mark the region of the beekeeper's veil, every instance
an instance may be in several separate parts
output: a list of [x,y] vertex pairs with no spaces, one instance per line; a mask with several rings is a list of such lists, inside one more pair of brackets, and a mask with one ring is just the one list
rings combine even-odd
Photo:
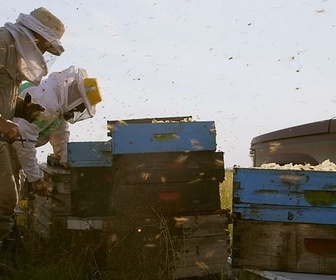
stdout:
[[68,94],[67,107],[69,112],[73,113],[73,116],[68,120],[71,124],[85,119],[92,118],[95,114],[96,104],[102,101],[97,81],[95,78],[89,78],[85,70],[80,68],[79,68],[75,78],[69,86],[68,89]]

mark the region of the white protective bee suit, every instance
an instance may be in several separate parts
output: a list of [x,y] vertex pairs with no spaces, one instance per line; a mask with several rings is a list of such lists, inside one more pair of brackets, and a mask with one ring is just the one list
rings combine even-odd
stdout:
[[[95,113],[95,106],[101,99],[98,88],[95,88],[95,97],[89,96],[90,90],[84,85],[85,80],[89,79],[85,70],[71,65],[70,67],[60,72],[56,72],[49,75],[47,79],[43,80],[40,85],[24,89],[20,94],[23,98],[28,91],[31,95],[32,101],[45,107],[45,111],[41,115],[35,122],[30,123],[23,119],[14,117],[14,121],[18,124],[20,133],[23,139],[28,139],[30,142],[17,142],[13,144],[15,148],[20,165],[26,176],[28,182],[33,182],[43,178],[43,173],[39,167],[38,160],[36,156],[37,152],[36,148],[41,146],[49,142],[53,146],[53,151],[60,159],[60,163],[67,163],[67,145],[70,136],[69,127],[69,123],[74,123],[78,121],[93,117]],[[86,109],[82,112],[75,112],[71,119],[65,120],[63,115],[71,111],[78,106],[84,103]]]
[[[11,123],[15,111],[15,107],[18,88],[22,80],[27,80],[37,85],[43,77],[47,74],[48,70],[47,64],[44,55],[45,52],[50,52],[57,56],[61,55],[64,50],[61,44],[60,40],[65,30],[64,24],[56,17],[45,8],[41,7],[34,10],[29,14],[20,14],[15,23],[6,22],[3,27],[0,27],[0,127],[1,133],[5,138],[16,139],[19,135],[16,125]],[[17,203],[17,186],[14,179],[11,151],[11,147],[7,141],[0,140],[0,145],[0,242],[9,236],[11,228],[14,224],[14,210]],[[39,190],[34,189],[34,193],[40,193]]]

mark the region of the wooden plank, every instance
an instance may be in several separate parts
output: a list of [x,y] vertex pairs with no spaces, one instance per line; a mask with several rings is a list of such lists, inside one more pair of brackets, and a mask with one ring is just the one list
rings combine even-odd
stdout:
[[199,277],[211,274],[221,273],[225,268],[228,256],[229,247],[230,245],[228,229],[228,215],[227,211],[223,210],[221,212],[201,215],[194,215],[179,217],[175,217],[176,226],[179,230],[179,234],[173,234],[174,274],[174,278],[195,277]]
[[81,218],[75,217],[69,217],[69,216],[64,219],[66,222],[66,228],[72,230],[79,230],[83,231],[92,230],[103,230],[104,218],[100,217]]
[[242,220],[236,220],[233,229],[233,267],[249,268],[263,270],[274,270],[290,272],[314,273],[325,274],[336,274],[336,225],[304,224],[294,224],[275,222],[269,222]]
[[305,273],[293,273],[289,272],[271,271],[264,271],[252,269],[240,269],[235,271],[235,279],[246,280],[318,280],[336,280],[336,275],[309,274]]
[[71,167],[75,168],[84,167],[110,167],[112,164],[112,150],[111,141],[97,141],[95,142],[72,142],[68,143],[67,147],[68,157],[68,163]]
[[223,152],[201,151],[197,152],[191,152],[187,153],[183,152],[157,153],[150,153],[114,156],[113,167],[114,173],[120,172],[121,180],[123,184],[141,184],[164,183],[180,182],[207,181],[211,180],[212,181],[222,182],[224,178],[224,169]]
[[[229,246],[229,236],[227,228],[227,212],[223,210],[221,213],[214,212],[203,215],[187,216],[179,216],[177,220],[172,216],[165,217],[161,216],[146,217],[134,219],[133,216],[120,216],[108,217],[103,223],[103,231],[109,232],[108,244],[110,251],[108,262],[114,269],[125,273],[129,272],[135,274],[126,279],[135,279],[144,273],[146,279],[166,279],[179,278],[204,276],[213,273],[220,273],[224,268],[227,261]],[[208,227],[208,233],[205,232]]]
[[247,168],[237,168],[234,173],[234,199],[237,204],[262,204],[310,207],[310,206],[319,207],[336,208],[336,184],[335,180],[336,176],[336,172],[286,170]]
[[138,215],[140,216],[144,214],[153,213],[153,211],[160,212],[172,213],[176,214],[182,212],[207,211],[212,211],[220,209],[219,183],[211,181],[209,182],[181,183],[159,184],[120,185],[115,186],[110,203],[110,206],[115,213],[119,214]]
[[87,217],[104,216],[109,215],[108,202],[109,193],[105,191],[97,192],[99,191],[73,191],[71,195],[71,215],[79,217]]
[[184,267],[186,266],[176,267],[175,269],[172,273],[172,278],[175,279],[181,279],[195,277],[205,277],[211,275],[215,277],[214,275],[219,275],[225,271],[225,262],[221,261],[223,262],[218,263],[214,263],[208,264],[202,262],[198,262],[196,263],[192,266]]
[[336,172],[314,171],[286,170],[280,170],[249,168],[236,168],[234,171],[233,186],[234,184],[233,199],[233,212],[237,213],[241,219],[246,219],[295,223],[311,223],[336,225],[336,185],[335,180],[336,176]]
[[46,163],[41,163],[39,166],[43,171],[51,176],[56,176],[56,175],[60,178],[69,178],[70,173],[71,174],[69,170],[65,170],[65,169],[59,166],[53,166]]
[[224,235],[228,236],[228,211],[222,210],[212,214],[207,214],[187,216],[175,216],[174,218],[176,222],[175,227],[181,230],[183,234],[184,238],[215,236],[226,234]]
[[203,263],[207,266],[209,266],[213,263],[220,263],[225,264],[228,256],[228,236],[224,234],[223,235],[198,237],[181,239],[182,240],[174,240],[178,247],[180,246],[178,242],[182,242],[181,249],[174,253],[177,258],[175,265],[177,267],[181,267],[197,266],[198,263]]
[[173,274],[175,278],[194,277],[198,277],[207,275],[220,273],[224,271],[228,254],[229,240],[227,235],[220,235],[216,236],[206,236],[194,238],[187,238],[179,241],[184,243],[182,245],[177,243],[177,240],[174,241],[175,245],[177,244],[178,250],[173,252],[174,254],[174,263],[173,261],[174,270]]
[[84,168],[71,168],[72,177],[72,181],[71,190],[74,191],[92,192],[94,191],[98,193],[101,192],[106,192],[111,190],[112,176],[113,178],[112,169],[109,167],[88,167]]
[[50,192],[55,193],[70,194],[71,190],[71,172],[59,166],[52,166],[46,163],[42,163],[39,168],[43,171],[44,175],[44,179],[47,184],[48,188]]
[[234,207],[235,214],[239,215],[240,219],[251,220],[282,222],[295,223],[314,223],[330,225],[336,225],[336,208],[307,207],[295,207],[267,205],[253,205],[255,204],[246,205],[236,204]]

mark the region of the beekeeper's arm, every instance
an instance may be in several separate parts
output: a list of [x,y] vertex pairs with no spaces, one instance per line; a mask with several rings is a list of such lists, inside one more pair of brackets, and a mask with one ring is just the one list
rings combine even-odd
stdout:
[[67,162],[67,143],[69,142],[70,134],[69,128],[69,124],[67,121],[63,120],[58,127],[58,128],[53,131],[49,134],[49,141],[53,148],[53,152],[60,158],[60,164],[64,166],[66,166]]
[[39,195],[45,196],[47,193],[47,187],[43,179],[44,175],[42,171],[39,167],[38,160],[36,156],[37,152],[36,147],[36,143],[38,139],[39,128],[34,124],[28,122],[24,119],[20,118],[16,118],[14,121],[18,124],[19,129],[22,139],[27,139],[28,141],[21,142],[17,141],[12,144],[15,149],[18,159],[22,169],[23,169],[28,181],[32,184],[32,188],[34,192]]
[[17,141],[13,143],[13,145],[16,151],[21,167],[24,171],[26,176],[27,176],[28,182],[33,182],[43,178],[43,172],[39,169],[38,161],[36,156],[37,152],[36,149],[36,145],[38,137],[39,128],[34,124],[30,123],[25,120],[21,118],[17,118],[13,120],[18,124],[20,133],[22,138],[30,141],[20,143],[22,142]]

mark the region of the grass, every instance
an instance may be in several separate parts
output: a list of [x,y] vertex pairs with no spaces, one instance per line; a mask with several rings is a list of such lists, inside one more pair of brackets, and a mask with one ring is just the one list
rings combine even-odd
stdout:
[[84,236],[81,231],[75,232],[65,231],[55,228],[59,225],[55,225],[51,242],[44,240],[32,230],[22,227],[18,228],[18,237],[13,239],[8,246],[3,246],[0,255],[0,279],[3,280],[65,280],[83,280],[87,279],[98,280],[103,279],[99,274],[99,269],[97,265],[96,253],[100,252],[102,243],[98,236],[98,232],[92,231],[87,231]]
[[19,270],[9,273],[8,272],[0,279],[17,280],[21,280],[25,279],[34,280],[59,279],[68,280],[79,279],[77,280],[83,279],[78,272],[76,267],[64,260],[65,261],[60,261],[56,263],[42,263],[33,265],[28,263],[23,266]]
[[[232,205],[233,185],[233,173],[232,169],[228,169],[226,170],[225,171],[225,179],[221,185],[220,184],[220,188],[221,204],[222,208],[227,209],[232,212]],[[228,230],[229,230],[231,245],[232,243],[232,234],[233,228],[232,224],[228,224]]]
[[70,258],[69,254],[65,251],[60,250],[60,248],[56,248],[40,239],[35,233],[29,231],[25,228],[19,227],[19,238],[11,243],[8,248],[2,248],[2,251],[0,255],[0,279],[5,280],[34,280],[57,279],[71,280],[78,279],[84,279],[79,276],[80,267],[74,262],[69,262]]
[[224,182],[220,185],[220,189],[221,203],[222,208],[227,209],[232,209],[232,194],[233,188],[232,190],[233,180],[233,173],[232,169],[227,169],[225,172],[225,178]]
[[[14,250],[10,253],[2,252],[0,255],[0,279],[5,280],[60,280],[86,280],[119,279],[121,278],[109,278],[109,272],[100,270],[98,263],[102,261],[97,259],[95,252],[99,252],[99,248],[96,248],[98,239],[93,235],[90,240],[95,240],[92,244],[83,236],[77,233],[65,236],[63,231],[56,234],[52,240],[57,242],[50,243],[40,239],[35,232],[30,231],[25,228],[20,228],[19,233],[19,248]],[[232,204],[232,170],[226,170],[226,179],[220,186],[221,204],[223,208],[231,210]],[[136,279],[149,279],[139,275]],[[229,231],[231,234],[232,230],[229,224]]]

